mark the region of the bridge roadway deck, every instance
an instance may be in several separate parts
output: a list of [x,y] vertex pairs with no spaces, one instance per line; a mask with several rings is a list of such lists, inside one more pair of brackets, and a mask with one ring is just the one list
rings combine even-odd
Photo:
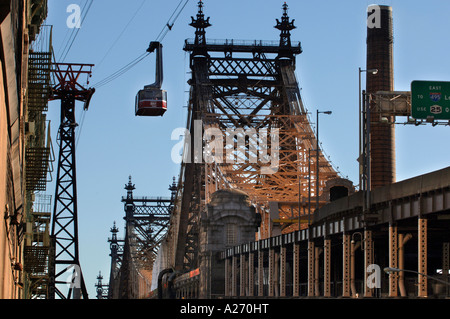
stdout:
[[[378,220],[373,227],[413,217],[424,216],[439,212],[446,213],[438,218],[445,219],[450,217],[450,167],[392,184],[387,186],[371,190],[371,206],[372,212],[377,214]],[[233,247],[223,252],[221,256],[222,259],[238,254],[300,241],[316,238],[339,233],[356,231],[364,228],[362,217],[363,208],[362,204],[364,196],[363,192],[358,192],[325,205],[316,212],[310,230],[306,229]]]
[[[450,265],[450,166],[443,169],[373,190],[371,194],[371,208],[372,218],[370,226],[363,223],[363,193],[359,192],[332,202],[319,209],[311,226],[306,229],[232,247],[224,251],[217,257],[225,263],[224,295],[229,298],[286,298],[309,297],[429,297],[450,297],[449,289],[440,287],[435,282],[419,274],[426,274],[448,282]],[[175,279],[174,284],[178,297],[198,298],[205,287],[200,287],[201,275],[198,269]],[[381,270],[386,266],[413,271],[381,276]],[[377,276],[372,287],[368,287],[369,269]],[[206,295],[208,299],[222,296]]]
[[[226,264],[225,296],[232,297],[275,297],[305,296],[314,297],[349,297],[353,296],[380,297],[392,297],[403,296],[426,297],[431,295],[448,296],[448,292],[436,291],[436,283],[419,274],[439,276],[446,280],[450,262],[450,166],[437,171],[372,190],[370,194],[370,223],[364,224],[363,204],[364,194],[359,192],[324,205],[315,215],[313,223],[306,229],[236,246],[223,251],[220,257]],[[380,271],[386,266],[403,269],[417,269],[416,274],[405,276],[405,272],[388,276]],[[367,287],[368,269],[369,265],[376,265],[378,269],[378,280],[373,287]],[[442,275],[438,275],[438,270],[442,268]],[[405,243],[412,238],[410,245]]]

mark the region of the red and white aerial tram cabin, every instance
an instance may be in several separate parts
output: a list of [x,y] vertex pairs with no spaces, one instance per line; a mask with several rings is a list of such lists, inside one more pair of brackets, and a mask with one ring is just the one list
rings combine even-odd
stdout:
[[164,90],[152,88],[148,88],[144,87],[144,89],[139,91],[136,97],[136,107],[135,112],[136,116],[162,116],[166,112],[167,108],[167,92]]
[[162,51],[162,44],[159,42],[151,42],[149,48],[146,50],[149,52],[153,52],[156,48],[156,70],[155,83],[146,86],[141,90],[137,93],[136,97],[135,106],[135,116],[162,116],[166,112],[167,108],[167,92],[161,89],[163,78]]

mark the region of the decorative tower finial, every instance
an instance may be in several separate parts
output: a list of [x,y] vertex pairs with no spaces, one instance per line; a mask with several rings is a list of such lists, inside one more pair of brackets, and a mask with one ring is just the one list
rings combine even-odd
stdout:
[[189,25],[196,28],[195,35],[195,43],[196,49],[194,50],[197,55],[200,54],[207,56],[206,48],[201,48],[206,46],[206,33],[205,29],[211,26],[209,21],[210,17],[206,18],[206,21],[203,11],[203,4],[201,0],[198,3],[198,7],[199,9],[196,18],[191,17],[192,21]]
[[114,220],[113,225],[113,226],[110,230],[110,231],[113,235],[114,236],[118,237],[116,236],[118,235],[116,235],[119,230],[118,229],[116,226],[116,222]]
[[296,28],[294,25],[294,18],[291,22],[288,13],[288,6],[285,1],[283,8],[283,14],[281,19],[281,23],[277,18],[276,20],[277,24],[276,24],[275,28],[281,31],[280,38],[280,52],[279,57],[292,58],[294,57],[291,51],[291,46],[290,31]]
[[135,185],[131,183],[131,176],[129,176],[129,180],[128,184],[125,185],[125,190],[127,190],[127,195],[126,200],[124,204],[125,211],[126,213],[126,217],[123,218],[126,219],[128,215],[129,216],[132,216],[134,210],[133,195],[133,190],[135,189]]
[[114,256],[114,254],[116,254],[118,250],[118,241],[117,234],[119,231],[120,230],[116,227],[116,223],[115,220],[113,226],[110,230],[110,231],[112,235],[110,239],[108,239],[108,242],[110,242],[110,246],[111,252],[110,256]]
[[97,293],[97,299],[103,299],[107,297],[105,296],[104,295],[104,291],[103,287],[106,285],[103,285],[102,281],[103,277],[101,274],[101,273],[99,270],[99,275],[97,277],[98,282],[95,285]]
[[172,202],[173,202],[176,196],[177,190],[177,185],[176,180],[174,175],[173,180],[172,186],[171,184],[169,187],[170,192],[171,190],[171,198]]
[[132,192],[135,188],[135,186],[136,185],[132,184],[131,174],[129,177],[129,181],[127,185],[126,183],[124,190],[125,189],[127,190],[127,194],[131,194],[131,199],[132,197]]

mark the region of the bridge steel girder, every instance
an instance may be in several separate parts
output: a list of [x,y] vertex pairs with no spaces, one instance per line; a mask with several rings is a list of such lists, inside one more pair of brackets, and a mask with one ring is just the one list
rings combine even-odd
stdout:
[[343,233],[342,245],[343,247],[343,262],[342,269],[343,267],[342,292],[342,297],[350,297],[351,295],[351,280],[350,276],[351,270],[351,261],[350,263],[351,255],[351,235],[347,233]]
[[428,221],[426,217],[419,216],[418,221],[418,274],[419,272],[418,279],[418,297],[428,297],[428,278],[421,274],[427,274],[428,270],[428,265],[427,261],[428,257],[428,249],[427,245],[428,241]]
[[[398,233],[397,226],[397,224],[389,225],[389,267],[398,268]],[[389,274],[389,297],[398,297],[398,273],[393,273]]]

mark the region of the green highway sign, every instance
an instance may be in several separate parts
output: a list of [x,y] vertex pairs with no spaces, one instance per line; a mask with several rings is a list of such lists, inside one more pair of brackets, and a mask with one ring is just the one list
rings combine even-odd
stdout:
[[411,116],[416,119],[426,119],[432,117],[435,119],[450,120],[450,82],[434,81],[412,81],[411,86]]

